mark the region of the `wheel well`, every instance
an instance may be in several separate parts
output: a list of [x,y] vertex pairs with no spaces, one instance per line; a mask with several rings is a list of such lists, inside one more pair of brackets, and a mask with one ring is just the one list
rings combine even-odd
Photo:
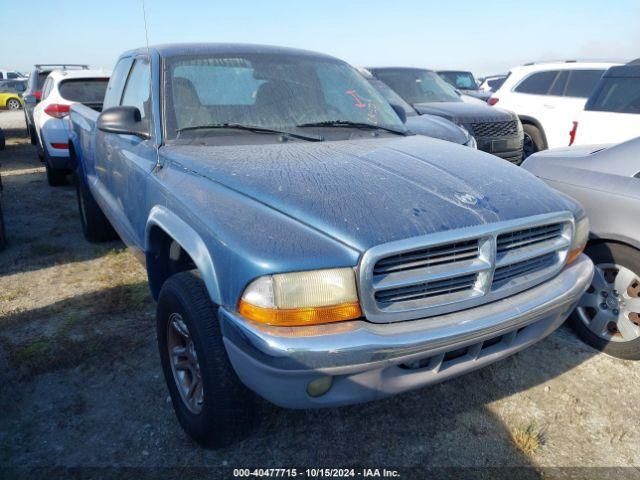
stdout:
[[164,283],[170,276],[183,271],[193,270],[197,268],[194,261],[184,248],[163,230],[156,226],[151,228],[149,236],[149,248],[146,254],[146,263],[150,288],[154,299],[157,299],[161,288]]
[[639,252],[640,254],[640,250],[635,246],[630,244],[623,241],[613,239],[603,238],[593,238],[588,241],[586,247],[588,247],[606,243],[610,243],[619,245],[631,248]]

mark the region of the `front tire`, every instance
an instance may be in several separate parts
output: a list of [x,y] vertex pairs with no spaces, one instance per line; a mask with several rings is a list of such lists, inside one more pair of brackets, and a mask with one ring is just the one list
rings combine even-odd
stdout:
[[586,252],[594,263],[596,268],[591,286],[581,299],[570,318],[570,323],[581,339],[594,348],[616,357],[631,360],[640,360],[640,252],[628,246],[615,243],[601,243],[589,247]]
[[178,421],[187,434],[200,444],[207,447],[218,448],[229,445],[249,432],[253,423],[255,411],[252,393],[240,382],[229,360],[223,342],[216,306],[211,302],[203,281],[196,273],[191,271],[175,274],[166,281],[160,292],[157,307],[157,331],[158,345],[164,374]]
[[547,148],[542,133],[538,128],[533,125],[529,124],[524,124],[523,127],[524,132],[523,155],[523,159],[525,159],[529,156],[539,151],[545,150]]

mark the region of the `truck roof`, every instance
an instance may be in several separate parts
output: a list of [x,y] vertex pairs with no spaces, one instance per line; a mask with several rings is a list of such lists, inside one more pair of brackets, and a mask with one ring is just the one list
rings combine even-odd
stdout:
[[[160,56],[165,58],[174,56],[206,54],[235,54],[239,55],[258,54],[292,54],[317,58],[337,59],[332,56],[306,50],[284,47],[252,44],[232,43],[175,43],[149,46],[149,50],[155,51]],[[147,47],[141,47],[123,53],[121,56],[130,56],[136,54],[143,54],[147,52]]]

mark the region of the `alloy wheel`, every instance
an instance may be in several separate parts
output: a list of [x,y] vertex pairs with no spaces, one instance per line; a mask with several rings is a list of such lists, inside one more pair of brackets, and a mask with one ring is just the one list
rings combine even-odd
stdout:
[[611,342],[628,342],[640,337],[640,275],[619,264],[596,264],[593,281],[589,289],[580,300],[576,309],[579,319],[597,336]]
[[194,414],[200,414],[204,401],[204,395],[202,378],[194,343],[187,326],[182,317],[179,313],[172,313],[167,324],[167,345],[172,372],[175,383],[181,398],[186,407]]

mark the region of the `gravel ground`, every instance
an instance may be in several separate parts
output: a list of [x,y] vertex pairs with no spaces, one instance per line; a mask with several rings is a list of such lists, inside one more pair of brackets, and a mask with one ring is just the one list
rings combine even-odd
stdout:
[[[232,447],[216,451],[203,450],[191,442],[179,428],[169,401],[156,350],[152,301],[147,290],[144,270],[119,242],[93,246],[82,239],[73,186],[49,188],[42,165],[25,135],[22,113],[0,112],[0,127],[8,130],[8,148],[0,154],[1,172],[5,188],[2,198],[10,244],[0,257],[0,468],[98,467],[224,467],[227,475],[231,467],[354,466],[401,469],[452,467],[526,467],[533,476],[585,478],[639,478],[640,452],[640,372],[638,365],[602,355],[582,344],[564,327],[543,342],[500,363],[449,382],[379,402],[336,409],[312,411],[287,411],[265,403],[259,405],[261,421],[252,435]],[[618,470],[574,470],[551,467],[618,467]],[[138,477],[146,470],[124,471],[117,478]],[[508,470],[498,470],[497,476],[507,476]]]

